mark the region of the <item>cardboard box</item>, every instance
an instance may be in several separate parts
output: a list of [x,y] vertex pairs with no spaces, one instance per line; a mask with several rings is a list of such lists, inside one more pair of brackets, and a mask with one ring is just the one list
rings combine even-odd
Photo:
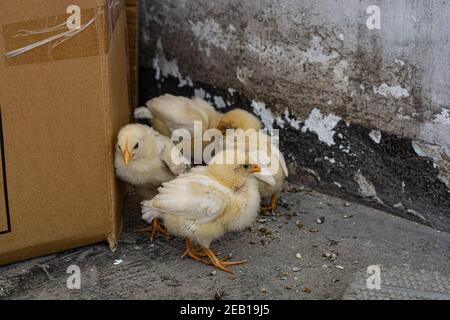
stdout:
[[137,0],[126,0],[127,23],[128,37],[129,56],[130,64],[130,85],[129,89],[130,95],[130,105],[133,111],[137,104],[138,90],[138,70],[137,66],[138,52],[138,6]]
[[113,157],[115,140],[118,129],[129,121],[128,70],[128,59],[125,0],[1,0],[0,5],[0,115],[1,176],[0,183],[0,265],[11,262],[106,240],[112,248],[116,247],[121,224],[122,194],[114,175]]

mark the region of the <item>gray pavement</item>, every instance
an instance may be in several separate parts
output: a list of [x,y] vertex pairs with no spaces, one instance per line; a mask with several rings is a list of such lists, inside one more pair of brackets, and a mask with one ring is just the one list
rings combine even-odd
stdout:
[[[0,299],[247,299],[450,299],[450,235],[410,221],[361,205],[326,195],[304,190],[299,186],[289,183],[282,194],[281,205],[275,214],[261,215],[256,223],[246,231],[230,234],[212,244],[213,249],[234,259],[247,259],[248,263],[234,268],[236,275],[230,275],[181,256],[185,243],[180,239],[157,238],[153,243],[147,236],[133,232],[140,222],[138,200],[132,196],[127,199],[124,232],[118,250],[114,253],[103,243],[0,267]],[[69,265],[78,265],[81,270],[81,290],[69,290],[65,282],[69,276],[66,272]],[[371,264],[380,266],[380,289],[368,289],[366,283],[367,269]]]

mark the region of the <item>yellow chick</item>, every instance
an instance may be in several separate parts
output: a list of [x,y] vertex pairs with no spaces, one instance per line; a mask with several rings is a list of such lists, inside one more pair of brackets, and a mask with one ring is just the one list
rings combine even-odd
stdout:
[[[203,135],[206,130],[217,127],[223,114],[219,113],[209,104],[201,98],[195,97],[191,99],[184,97],[166,94],[147,101],[146,106],[135,109],[135,117],[150,119],[154,129],[167,137],[171,137],[173,131],[179,129],[183,129],[188,131],[190,135],[190,139],[185,138],[184,143],[191,146],[192,159],[196,163],[203,163],[202,154],[195,154],[195,134],[201,134],[197,139],[202,140]],[[195,122],[201,122],[201,132],[195,132],[194,127]],[[200,146],[202,150],[208,145],[207,141],[201,141]]]
[[[224,114],[217,111],[207,102],[199,97],[187,98],[179,96],[175,96],[166,94],[147,101],[146,106],[135,109],[135,117],[141,119],[150,119],[155,130],[170,138],[173,131],[179,129],[185,129],[190,133],[191,139],[183,141],[189,146],[190,144],[192,158],[195,163],[203,163],[202,155],[195,152],[195,139],[202,139],[206,130],[211,129],[219,129],[224,135],[227,129],[241,129],[245,130],[250,129],[258,130],[263,127],[259,119],[250,113],[242,109],[236,109],[229,111]],[[201,122],[201,137],[195,137],[194,122]],[[202,141],[200,147],[204,150],[210,142],[208,141]]]
[[151,119],[153,127],[162,134],[169,137],[174,129],[187,129],[193,136],[194,130],[194,121],[201,121],[203,132],[209,129],[217,129],[225,133],[225,129],[241,129],[245,130],[250,129],[258,130],[263,127],[259,119],[250,113],[242,109],[237,108],[227,112],[224,114],[217,111],[207,102],[199,97],[195,97],[191,99],[179,96],[175,96],[166,94],[150,100],[146,103],[147,110],[143,107],[137,108],[135,112],[135,117],[140,118]]
[[241,129],[245,131],[249,129],[259,130],[262,129],[262,124],[260,120],[255,116],[249,112],[245,110],[237,108],[232,110],[225,113],[220,120],[219,124],[217,125],[217,129],[221,131],[225,135],[227,129]]
[[[188,167],[183,161],[183,159],[170,139],[161,135],[151,128],[145,125],[137,124],[129,124],[120,129],[118,134],[115,155],[115,171],[118,178],[126,182],[133,187],[137,195],[142,199],[151,199],[157,192],[157,188],[164,182],[172,180],[178,175],[186,171]],[[152,228],[142,229],[137,231],[148,231],[151,229],[152,240],[155,236],[158,231],[165,233],[159,225],[156,219],[153,223]]]
[[259,143],[257,151],[262,151],[262,155],[267,155],[268,159],[265,160],[264,165],[260,163],[260,164],[265,170],[261,173],[255,175],[259,181],[259,191],[262,198],[271,197],[270,205],[262,206],[262,210],[275,212],[277,205],[277,200],[283,187],[286,177],[288,177],[288,172],[284,157],[280,150],[272,143],[272,138],[264,133],[260,133],[263,141],[267,141],[267,143]]
[[[225,149],[233,147],[237,149],[244,150],[249,155],[250,159],[261,166],[262,170],[260,173],[254,174],[258,180],[259,191],[262,198],[271,197],[270,205],[264,205],[260,208],[265,211],[275,211],[277,206],[277,199],[283,187],[285,179],[288,175],[288,172],[284,157],[280,150],[274,145],[272,137],[262,132],[256,132],[256,135],[245,135],[236,131],[232,136],[227,135],[224,143]],[[230,139],[234,139],[234,145],[232,145]]]
[[172,132],[177,129],[187,129],[193,136],[194,132],[194,121],[201,121],[203,132],[210,128],[216,128],[220,121],[222,114],[218,112],[209,104],[201,98],[195,97],[191,99],[180,96],[175,96],[170,94],[166,94],[147,101],[146,106],[150,112],[152,124],[155,130],[168,137],[170,137]]
[[[245,131],[251,129],[258,131],[263,127],[261,122],[257,117],[243,109],[234,109],[223,114],[214,110],[207,102],[202,99],[197,97],[190,99],[183,97],[166,94],[150,100],[146,103],[147,109],[138,108],[135,114],[139,117],[150,118],[155,129],[165,135],[170,137],[171,132],[176,129],[183,128],[188,130],[193,137],[194,131],[193,125],[194,121],[201,121],[203,130],[202,135],[205,130],[213,128],[217,129],[226,135],[226,129],[241,129]],[[270,163],[268,167],[271,172],[270,177],[259,175],[261,197],[271,197],[270,204],[261,208],[267,211],[275,211],[277,204],[277,198],[282,188],[288,173],[284,158],[280,151],[276,147],[275,156],[279,161],[279,167],[283,169],[277,170]],[[273,143],[268,143],[267,147],[262,145],[263,151],[271,153]],[[209,142],[203,142],[203,150]],[[223,148],[227,148],[225,143]]]
[[[143,219],[150,222],[157,218],[161,218],[165,227],[172,234],[186,239],[186,250],[183,256],[188,256],[195,260],[208,264],[227,272],[234,273],[228,266],[241,264],[247,261],[224,261],[227,259],[219,259],[215,253],[210,249],[211,242],[227,232],[241,230],[252,224],[257,216],[260,200],[257,182],[253,174],[260,171],[261,167],[256,164],[234,164],[232,160],[230,165],[214,162],[207,166],[196,168],[190,172],[163,184],[158,193],[152,200],[142,202]],[[223,153],[219,153],[214,159],[220,159]],[[200,246],[197,250],[193,244]]]

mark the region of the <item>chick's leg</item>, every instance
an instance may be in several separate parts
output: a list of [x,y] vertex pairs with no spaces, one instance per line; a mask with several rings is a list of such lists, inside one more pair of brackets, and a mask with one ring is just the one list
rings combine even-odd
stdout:
[[168,233],[163,226],[159,223],[158,219],[154,218],[152,221],[151,225],[148,227],[140,229],[137,229],[136,232],[142,233],[146,233],[150,232],[150,235],[152,242],[155,238],[157,233],[160,233],[166,236],[166,237],[170,237]]
[[266,206],[263,206],[260,208],[264,211],[270,211],[274,212],[276,210],[277,206],[277,199],[276,194],[272,194],[271,199],[271,200],[270,204]]
[[200,250],[194,248],[193,244],[192,244],[191,240],[187,239],[186,240],[186,249],[182,256],[182,257],[187,256],[195,260],[203,263],[208,264],[208,261],[202,259],[202,256],[206,256],[200,252]]
[[153,241],[157,233],[163,234],[164,236],[169,237],[170,237],[169,233],[166,230],[160,223],[158,219],[153,219],[152,223],[152,227],[151,238]]

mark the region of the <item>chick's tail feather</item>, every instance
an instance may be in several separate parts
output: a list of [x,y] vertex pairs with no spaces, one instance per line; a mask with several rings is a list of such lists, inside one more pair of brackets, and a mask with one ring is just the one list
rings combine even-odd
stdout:
[[135,108],[134,113],[134,118],[137,120],[150,120],[154,117],[153,116],[151,112],[150,109],[145,106],[140,106],[142,107]]
[[146,200],[141,202],[141,205],[142,219],[150,223],[152,222],[154,218],[158,218],[160,215],[160,213],[156,210],[151,207],[151,200]]

